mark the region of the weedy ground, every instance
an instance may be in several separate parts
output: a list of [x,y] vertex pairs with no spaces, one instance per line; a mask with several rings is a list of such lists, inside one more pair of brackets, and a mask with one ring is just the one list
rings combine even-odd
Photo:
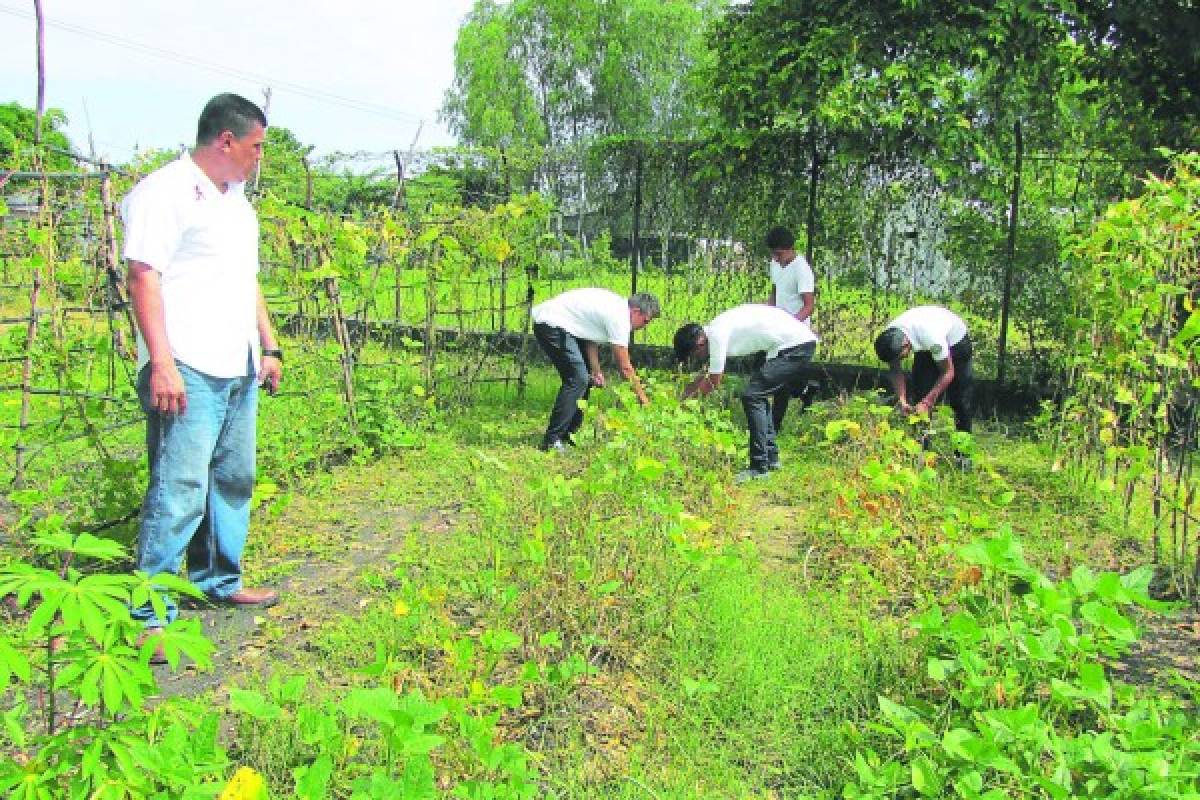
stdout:
[[[289,675],[306,674],[310,704],[335,699],[349,687],[380,685],[473,702],[496,701],[496,687],[520,687],[519,701],[493,703],[501,714],[496,735],[529,749],[543,789],[564,797],[777,797],[836,795],[852,774],[854,752],[871,741],[878,695],[901,696],[924,668],[909,644],[909,619],[979,578],[956,554],[972,538],[1010,530],[1024,543],[1029,561],[1054,578],[1080,565],[1124,571],[1147,561],[1146,539],[1109,499],[1050,469],[1051,455],[1018,425],[981,424],[972,471],[954,467],[946,435],[935,436],[933,450],[916,449],[905,425],[869,398],[837,398],[790,417],[781,439],[784,468],[767,479],[734,488],[730,479],[744,457],[744,432],[723,409],[677,411],[664,387],[657,411],[624,411],[611,393],[597,393],[578,447],[562,456],[534,450],[550,398],[546,390],[520,404],[484,404],[427,429],[407,448],[376,462],[343,464],[273,495],[257,509],[247,558],[248,582],[280,586],[284,600],[263,613],[198,610],[218,648],[213,672],[163,673],[162,694],[199,694],[223,706],[234,689],[263,689]],[[1193,619],[1146,619],[1166,647],[1143,644],[1129,669],[1138,682],[1167,686],[1175,673],[1197,678]],[[230,724],[231,757],[260,771],[278,791],[286,792],[303,747],[244,718]]]

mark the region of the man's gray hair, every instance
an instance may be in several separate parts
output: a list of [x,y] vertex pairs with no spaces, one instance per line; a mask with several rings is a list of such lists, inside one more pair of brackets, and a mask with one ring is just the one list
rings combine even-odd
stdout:
[[638,293],[631,296],[628,301],[629,307],[638,310],[649,319],[656,319],[660,314],[661,308],[658,300],[653,294],[645,293]]

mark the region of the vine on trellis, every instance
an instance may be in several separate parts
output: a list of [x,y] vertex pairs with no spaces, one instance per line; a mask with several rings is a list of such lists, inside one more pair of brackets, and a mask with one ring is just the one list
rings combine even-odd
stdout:
[[1112,205],[1094,228],[1074,245],[1069,258],[1077,267],[1074,287],[1077,309],[1067,394],[1059,420],[1058,441],[1061,451],[1080,474],[1105,489],[1122,492],[1128,518],[1140,494],[1147,499],[1153,522],[1152,550],[1176,593],[1191,597],[1200,585],[1200,547],[1194,466],[1200,398],[1200,212],[1200,153],[1174,155],[1170,178],[1148,177],[1141,196]]

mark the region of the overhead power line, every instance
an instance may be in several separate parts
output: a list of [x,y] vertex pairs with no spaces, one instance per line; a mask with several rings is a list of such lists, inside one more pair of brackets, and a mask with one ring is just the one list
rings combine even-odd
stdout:
[[[47,27],[64,31],[118,47],[224,75],[275,87],[314,100],[340,106],[365,113],[411,123],[419,123],[424,120],[420,115],[306,86],[278,78],[223,65],[183,53],[168,50],[72,23],[46,19]],[[33,21],[34,13],[0,3],[0,12]]]

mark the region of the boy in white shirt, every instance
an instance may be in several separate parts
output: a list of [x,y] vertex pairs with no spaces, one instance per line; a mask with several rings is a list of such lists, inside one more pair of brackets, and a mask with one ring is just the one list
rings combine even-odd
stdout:
[[583,414],[578,402],[588,397],[591,386],[603,387],[607,383],[598,361],[598,343],[605,342],[611,346],[614,360],[623,377],[630,382],[640,403],[644,405],[649,402],[629,358],[628,347],[631,332],[643,328],[660,314],[660,304],[652,294],[640,293],[627,299],[605,288],[580,288],[567,291],[534,307],[531,311],[536,341],[555,367],[562,380],[540,448],[544,450],[563,451],[582,424]]
[[684,399],[696,395],[706,395],[719,386],[723,378],[727,357],[766,352],[766,361],[750,378],[741,395],[749,430],[749,467],[734,478],[738,482],[765,477],[769,471],[780,468],[780,458],[768,399],[798,379],[806,363],[812,359],[817,341],[809,326],[780,308],[765,305],[747,304],[725,311],[704,327],[691,322],[679,328],[674,337],[675,357],[684,364],[693,358],[708,358],[708,368],[689,384],[684,393]]
[[[969,433],[972,429],[971,397],[973,388],[972,345],[965,322],[957,315],[942,306],[927,305],[915,307],[906,311],[893,320],[877,338],[874,344],[878,358],[889,364],[889,371],[899,407],[903,412],[929,413],[943,396],[954,412],[957,430]],[[915,354],[913,365],[913,393],[910,397],[901,361],[911,353]]]
[[[767,232],[766,243],[772,257],[769,268],[772,285],[769,304],[783,309],[800,321],[811,324],[810,319],[814,308],[815,278],[812,270],[805,257],[795,250],[795,237],[788,228],[776,227]],[[791,398],[801,396],[805,387],[798,384],[787,386],[777,392],[772,402],[772,419],[775,430],[779,432]]]

